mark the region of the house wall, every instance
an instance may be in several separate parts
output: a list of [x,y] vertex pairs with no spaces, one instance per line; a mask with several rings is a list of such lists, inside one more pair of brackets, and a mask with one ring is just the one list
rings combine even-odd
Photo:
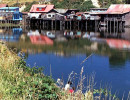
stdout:
[[128,13],[127,13],[123,16],[125,21],[125,26],[130,26],[130,12]]

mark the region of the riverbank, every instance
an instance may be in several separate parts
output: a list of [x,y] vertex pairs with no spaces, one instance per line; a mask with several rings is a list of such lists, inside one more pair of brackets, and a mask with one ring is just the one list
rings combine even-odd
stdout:
[[22,59],[18,56],[12,51],[7,48],[5,44],[2,44],[0,43],[0,79],[0,99],[13,100],[22,100],[29,99],[27,100],[36,99],[34,100],[41,99],[58,99],[58,95],[57,93],[58,89],[55,85],[54,81],[51,77],[47,76],[45,76],[42,72],[41,68],[39,69],[35,68],[37,67],[31,68],[27,67],[26,64],[23,59]]

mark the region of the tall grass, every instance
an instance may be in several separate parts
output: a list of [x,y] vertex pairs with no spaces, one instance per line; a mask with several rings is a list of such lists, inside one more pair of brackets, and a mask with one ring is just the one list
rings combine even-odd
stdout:
[[[78,76],[74,76],[76,75],[80,76],[79,77],[78,81],[79,79],[79,81],[76,87],[76,88],[73,93],[69,92],[69,90],[64,90],[64,87],[65,85],[58,82],[57,84],[62,86],[58,86],[61,88],[61,93],[59,94],[59,98],[62,100],[119,100],[119,98],[115,95],[117,94],[112,94],[111,91],[111,89],[110,89],[106,87],[107,88],[100,87],[99,89],[95,89],[95,87],[96,83],[94,81],[95,77],[95,73],[92,73],[92,75],[85,77],[87,76],[83,75],[84,70],[84,66],[83,68],[82,66],[80,74],[76,74],[73,72],[72,71],[68,78],[69,81],[73,81],[73,78]],[[87,81],[87,85],[86,86],[84,85],[85,83],[83,82]],[[58,80],[59,82],[59,79]]]

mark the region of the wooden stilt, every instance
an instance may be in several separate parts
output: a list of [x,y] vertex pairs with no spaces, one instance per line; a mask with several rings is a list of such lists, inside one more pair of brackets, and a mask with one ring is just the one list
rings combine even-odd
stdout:
[[87,30],[87,19],[86,21],[86,32]]

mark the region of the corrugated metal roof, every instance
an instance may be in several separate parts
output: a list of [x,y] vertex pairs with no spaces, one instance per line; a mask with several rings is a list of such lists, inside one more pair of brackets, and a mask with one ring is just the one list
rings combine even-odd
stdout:
[[[31,10],[30,8],[30,12],[40,13],[44,13],[48,12],[54,8],[54,5],[32,5]],[[37,8],[41,8],[40,7],[45,9],[43,10],[37,10]]]
[[130,12],[130,4],[112,4],[108,9],[106,13],[111,14],[121,14],[125,13]]
[[0,8],[5,7],[7,7],[7,4],[0,4]]

